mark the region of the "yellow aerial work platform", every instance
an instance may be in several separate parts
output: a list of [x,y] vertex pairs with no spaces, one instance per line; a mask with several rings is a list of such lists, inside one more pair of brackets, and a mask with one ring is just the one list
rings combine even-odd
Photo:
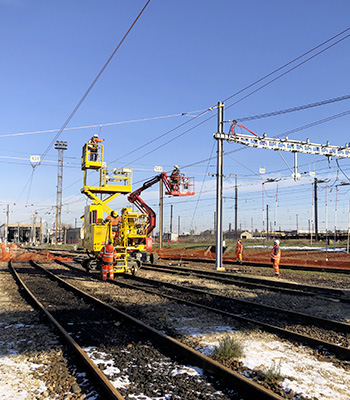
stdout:
[[[82,164],[81,168],[84,172],[84,186],[81,190],[81,192],[87,195],[96,204],[100,204],[105,212],[109,213],[113,210],[106,204],[109,202],[120,194],[129,194],[132,190],[132,169],[127,168],[108,170],[106,165],[103,161],[103,153],[104,149],[103,145],[99,145],[96,152],[91,150],[88,142],[83,146],[82,159]],[[88,170],[95,170],[99,172],[99,181],[98,185],[88,185],[87,182]],[[110,195],[102,201],[102,200],[95,195],[105,195]]]
[[[117,228],[111,222],[105,223],[103,215],[105,211],[109,216],[113,210],[108,204],[112,200],[121,194],[129,194],[132,190],[132,170],[128,168],[116,169],[108,170],[106,163],[103,161],[104,149],[103,145],[96,145],[92,147],[90,143],[86,143],[83,147],[81,168],[84,172],[84,180],[81,192],[91,199],[93,204],[85,206],[82,244],[89,254],[90,258],[84,261],[86,270],[91,270],[96,268],[96,257],[100,251],[108,242],[108,240],[112,240],[117,253],[117,259],[114,266],[114,272],[135,272],[140,263],[140,258],[129,259],[131,254],[135,255],[146,250],[146,245],[143,243],[146,239],[147,214],[136,212],[129,208],[123,208],[121,217],[121,221]],[[87,184],[88,176],[92,179],[90,171],[98,172],[98,183],[91,185]]]

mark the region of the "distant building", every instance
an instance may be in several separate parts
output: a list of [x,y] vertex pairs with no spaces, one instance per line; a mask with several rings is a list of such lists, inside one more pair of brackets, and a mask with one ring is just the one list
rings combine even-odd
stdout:
[[174,233],[164,233],[163,238],[164,241],[174,242],[178,241],[178,234]]
[[[7,228],[8,232],[7,239],[8,242],[21,243],[27,243],[32,242],[33,238],[33,227],[35,230],[35,235],[34,242],[41,242],[45,232],[43,232],[43,224],[39,223],[34,224],[30,223],[27,224],[23,223],[10,223]],[[5,224],[0,225],[0,241],[3,242],[5,241]]]
[[78,244],[80,243],[81,235],[81,228],[69,228],[65,230],[65,243],[68,244]]
[[246,231],[241,233],[240,234],[240,239],[252,239],[253,237],[252,233],[250,231]]

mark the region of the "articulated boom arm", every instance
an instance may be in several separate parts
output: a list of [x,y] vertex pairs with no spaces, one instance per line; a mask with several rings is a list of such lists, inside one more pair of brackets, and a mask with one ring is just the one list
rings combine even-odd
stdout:
[[156,225],[156,215],[154,211],[141,199],[140,195],[143,191],[152,186],[157,182],[162,181],[165,187],[165,195],[175,196],[177,197],[194,195],[194,178],[187,177],[181,176],[176,182],[164,172],[163,172],[146,182],[138,189],[131,193],[128,197],[128,201],[136,205],[139,210],[144,213],[148,214],[147,236],[152,232]]
[[166,173],[161,173],[143,184],[143,186],[131,193],[128,197],[128,202],[135,204],[138,209],[142,212],[147,214],[148,216],[147,233],[147,237],[152,232],[156,225],[156,215],[153,209],[150,207],[141,199],[140,194],[145,190],[161,180],[162,180],[166,187],[170,189],[170,185],[167,179],[163,178],[167,177]]

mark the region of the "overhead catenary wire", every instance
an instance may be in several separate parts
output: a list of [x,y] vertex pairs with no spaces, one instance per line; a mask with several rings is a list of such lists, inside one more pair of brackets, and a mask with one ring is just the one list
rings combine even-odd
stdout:
[[340,166],[337,158],[336,161],[336,162],[339,169],[349,182],[350,180],[350,178],[345,174],[343,170]]
[[[350,37],[350,33],[310,57],[291,68],[249,93],[230,105],[226,106],[226,109],[230,108],[269,85],[294,70],[326,51],[338,44],[344,40]],[[230,96],[223,101],[224,102],[240,94],[290,65],[340,36],[350,30],[350,27],[341,32],[311,49],[294,59],[256,81]],[[135,162],[148,155],[165,146],[212,119],[216,115],[212,115],[203,121],[183,132],[159,146],[134,160],[130,162]],[[128,155],[161,138],[191,122],[195,118],[192,118],[184,123],[159,136],[151,141],[146,143],[134,150],[128,153]],[[208,111],[206,111],[198,115],[198,117],[202,116]],[[208,107],[208,110],[211,110],[217,106]],[[114,161],[120,160],[123,156]]]
[[[345,113],[339,113],[341,114],[337,114],[334,116],[328,117],[319,121],[316,121],[312,123],[293,130],[293,133],[299,130],[300,129],[305,129],[310,126],[314,126],[314,124],[318,124],[326,122],[335,118],[338,118],[345,115],[343,114]],[[215,159],[215,157],[211,157],[211,159],[206,159],[187,165],[183,166],[183,168],[188,168],[188,167],[204,163],[209,161]],[[236,152],[245,150],[246,149],[242,147],[242,148],[237,149],[227,152],[225,152],[225,156]],[[271,174],[285,171],[288,169],[281,169],[277,170],[274,170],[270,172]],[[79,181],[76,181],[68,186],[64,188],[67,189],[73,186],[78,182],[81,180],[79,178]],[[53,195],[44,199],[40,202],[38,204],[45,201],[54,196],[55,195]],[[291,131],[287,131],[279,136],[283,136],[287,133],[291,134]],[[315,163],[320,163],[325,161],[323,160],[319,160],[314,162]],[[301,168],[307,164],[303,164],[299,166]],[[348,112],[346,112],[345,114],[346,116]],[[134,183],[138,183],[140,182],[136,182]]]
[[[195,207],[193,212],[191,221],[190,226],[190,231],[193,227],[194,219],[196,214],[199,202],[199,201],[201,198],[202,191],[204,186],[204,184],[206,177],[206,173],[203,178],[201,186]],[[210,158],[214,150],[215,143],[213,143],[210,155]],[[184,248],[183,251],[180,257],[181,260],[180,261],[181,263],[185,250]],[[206,172],[208,172],[209,166],[209,162],[207,165]]]
[[[250,120],[267,117],[300,110],[318,106],[348,99],[350,95],[347,95],[336,98],[322,101],[310,104],[272,112],[258,115],[239,118],[235,119],[242,121]],[[225,99],[224,102],[243,92],[258,83],[289,65],[318,48],[346,32],[350,30],[348,27],[347,29],[316,46],[310,50],[287,63],[237,92]],[[134,122],[145,121],[182,115],[186,115],[190,116],[190,114],[195,112],[200,114],[191,117],[193,119],[203,115],[208,112],[208,109],[201,111],[186,112],[179,114],[174,114],[170,115],[125,121],[116,122],[69,128],[69,130],[77,129],[81,129],[102,126],[107,126],[125,123]],[[184,123],[148,142],[113,161],[114,162],[119,160],[153,142],[161,138],[186,124],[192,120],[189,120]],[[57,131],[57,129],[52,130],[46,130],[30,132],[19,133],[0,135],[0,137],[20,135]],[[322,52],[333,46],[348,37],[348,35],[325,49],[322,50]],[[312,58],[321,53],[321,51],[312,57]],[[309,59],[304,61],[303,63],[309,60]],[[166,142],[165,145],[169,143],[170,142]],[[231,105],[226,108],[232,107]],[[52,143],[57,139],[55,138]],[[213,117],[212,115],[209,119]],[[197,127],[196,125],[193,129]],[[213,107],[208,108],[212,109]],[[203,122],[209,121],[207,120]]]
[[[259,114],[251,116],[241,117],[234,118],[236,120],[242,122],[265,118],[276,116],[283,114],[290,113],[317,107],[333,103],[350,99],[350,95],[346,95],[337,97],[304,105],[296,106],[286,109]],[[198,110],[196,111],[186,112],[161,116],[136,119],[124,121],[120,121],[108,123],[104,123],[66,128],[66,131],[75,130],[112,126],[116,125],[140,122],[176,117],[186,115],[197,119],[201,115],[203,115],[210,110]],[[14,133],[0,135],[0,137],[11,137],[36,134],[58,132],[60,129],[51,129],[49,130],[44,130]],[[12,152],[24,154],[31,154],[29,153],[10,150],[6,150],[6,152]],[[147,143],[147,145],[157,140],[162,136],[160,136]],[[132,151],[122,156],[122,158],[139,149],[135,149]],[[201,113],[193,117],[191,113]],[[79,157],[67,157],[76,159]],[[228,123],[232,121],[224,121]],[[114,162],[119,160],[119,159],[112,161]],[[166,135],[166,133],[162,135]]]
[[344,37],[333,43],[324,49],[321,50],[315,54],[284,72],[263,85],[254,90],[241,98],[225,108],[228,109],[232,107],[242,101],[261,90],[272,83],[291,72],[297,68],[321,54],[326,51],[338,44],[344,40],[350,37],[350,33]]
[[[230,98],[252,86],[263,79],[264,79],[269,76],[270,76],[277,71],[282,69],[283,68],[287,65],[291,64],[291,63],[314,50],[322,45],[326,43],[345,32],[349,30],[350,28],[348,28],[348,29],[344,31],[323,43],[310,50],[309,52],[305,53],[297,58],[288,63],[271,73],[266,76],[260,80],[252,84],[233,95],[229,97],[229,98],[224,101],[226,101]],[[214,117],[214,115],[212,116],[201,123],[183,133],[179,135],[174,139],[172,139],[164,144],[165,145],[169,143],[193,129],[200,125],[201,125],[206,122],[210,119]],[[163,147],[163,145],[156,148],[156,149],[144,155],[145,156],[150,153],[154,151],[155,151],[161,147]],[[178,129],[178,127],[177,127],[172,130],[166,133],[167,134],[175,130],[176,129]],[[196,117],[191,117],[193,118],[187,122],[190,122]],[[141,157],[136,160],[134,160],[134,162],[139,160]],[[209,111],[207,110],[203,112],[206,113]],[[340,40],[344,40],[346,38],[344,38]],[[331,47],[330,45],[327,49],[330,48]],[[163,134],[162,137],[166,135],[164,134]],[[180,127],[184,125],[183,123]],[[155,138],[152,142],[156,140]],[[335,45],[336,43],[332,45],[332,46]],[[340,41],[336,42],[339,43]],[[289,71],[286,72],[290,72],[290,69]],[[262,86],[265,87],[266,85]],[[326,49],[324,50],[323,51],[327,50]],[[306,59],[305,63],[307,61]],[[271,80],[270,84],[272,82]]]
[[[279,138],[288,135],[316,126],[330,121],[339,118],[343,117],[350,114],[350,110],[347,110],[347,111],[330,116],[310,123],[290,130],[284,132],[273,136],[271,137],[275,138]],[[192,167],[192,166],[208,161],[208,159],[205,159],[200,161],[185,165],[184,168]],[[245,147],[241,147],[239,148],[225,153],[225,156],[226,155],[234,153],[245,150],[247,149]],[[213,159],[217,158],[215,156],[211,158]]]
[[251,84],[242,89],[223,100],[223,102],[225,102],[259,83],[276,73],[290,65],[309,54],[328,43],[347,32],[350,31],[350,27],[349,27],[316,46],[304,53],[285,64],[266,75],[260,78]]
[[[284,193],[287,189],[287,193],[289,191],[291,194],[295,192],[293,191],[296,190],[291,188],[291,187],[284,189]],[[64,204],[66,203],[70,203],[70,204],[72,203],[69,199],[65,201]],[[310,184],[308,183],[306,184],[302,184],[302,186],[307,186]],[[78,198],[75,202],[76,203],[81,202]],[[177,201],[176,204],[182,203]],[[204,193],[208,191],[202,191],[202,193]],[[247,185],[243,185],[242,187],[243,187],[247,186]],[[212,193],[212,191],[210,191],[207,193]],[[250,187],[252,184],[248,184]],[[257,184],[253,184],[254,185],[252,186],[256,185]],[[254,192],[250,192],[248,193],[252,193]],[[229,189],[229,187],[226,188]],[[283,178],[282,179],[283,181]]]
[[144,6],[135,19],[125,34],[114,50],[93,81],[83,95],[60,129],[41,156],[42,160],[46,156],[48,152],[59,137],[78,110],[97,82],[113,58],[116,53],[119,49],[142,14],[150,2],[150,0],[148,0]]
[[[65,131],[88,129],[102,127],[112,126],[131,123],[144,122],[155,120],[170,118],[182,116],[189,116],[195,118],[199,115],[193,116],[190,114],[195,113],[201,112],[204,110],[197,110],[199,111],[184,112],[180,113],[161,116],[142,118],[124,121],[120,121],[108,123],[104,123],[88,125],[84,125],[75,127],[65,128]],[[5,137],[9,137],[29,135],[45,133],[51,133],[60,131],[60,129],[51,129],[47,130],[41,130],[16,133],[0,134],[0,138]]]
[[341,101],[350,99],[350,95],[346,95],[344,96],[338,97],[330,99],[304,105],[294,107],[277,111],[260,114],[252,116],[249,116],[240,118],[235,118],[235,120],[242,122],[248,121],[265,118],[293,112],[304,110],[321,106]]
[[[32,181],[35,169],[34,167],[31,172],[30,176],[27,182],[19,196],[17,200],[16,201],[17,204],[19,200],[25,191],[28,185],[30,184],[30,187],[32,182]],[[29,197],[29,192],[28,195]],[[27,200],[28,202],[28,199]]]
[[47,147],[45,151],[41,155],[41,161],[45,158],[48,152],[59,137],[78,110],[101,76],[104,71],[128,35],[150,2],[150,0],[148,0],[144,6],[135,19],[125,34],[114,50],[95,78],[77,104],[66,120],[63,125],[53,139]]

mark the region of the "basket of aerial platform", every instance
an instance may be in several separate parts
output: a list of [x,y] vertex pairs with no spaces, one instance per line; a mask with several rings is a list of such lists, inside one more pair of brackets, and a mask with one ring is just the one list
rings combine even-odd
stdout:
[[[140,211],[148,216],[148,219],[146,229],[146,246],[148,250],[151,245],[151,234],[156,225],[156,214],[152,208],[141,198],[141,193],[155,184],[159,182],[165,186],[165,194],[171,196],[190,196],[195,195],[194,178],[185,176],[181,174],[169,176],[164,172],[147,181],[139,188],[128,195],[128,201],[136,206]],[[153,258],[156,253],[150,253],[150,260],[153,264]]]
[[178,182],[174,181],[172,177],[167,175],[166,173],[162,173],[162,178],[165,188],[165,195],[176,196],[180,196],[182,197],[195,195],[195,188],[194,177],[189,177],[182,174],[179,177]]

